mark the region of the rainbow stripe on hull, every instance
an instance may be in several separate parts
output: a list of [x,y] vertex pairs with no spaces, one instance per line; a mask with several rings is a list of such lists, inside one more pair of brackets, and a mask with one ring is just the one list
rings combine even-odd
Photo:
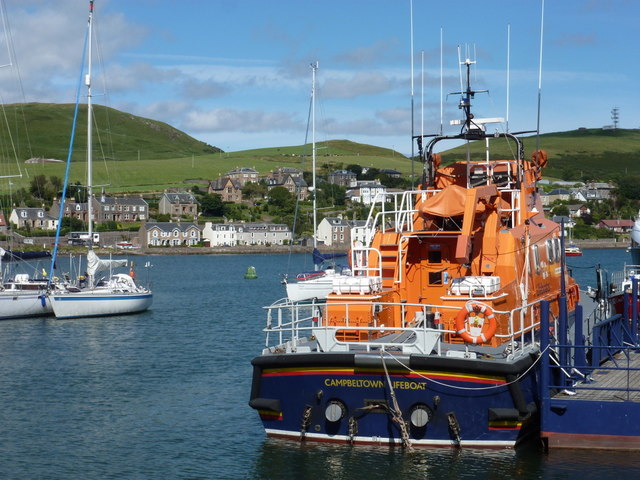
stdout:
[[[250,405],[258,411],[268,436],[312,441],[359,444],[392,445],[404,442],[399,417],[405,423],[411,444],[418,446],[438,446],[513,447],[530,433],[537,432],[537,390],[534,372],[526,373],[533,363],[530,359],[512,363],[485,361],[482,369],[477,360],[451,359],[447,362],[425,356],[418,358],[411,356],[386,358],[387,375],[383,366],[361,366],[382,361],[377,354],[361,355],[320,353],[307,355],[264,355],[253,360],[254,373]],[[398,365],[398,361],[410,368]]]

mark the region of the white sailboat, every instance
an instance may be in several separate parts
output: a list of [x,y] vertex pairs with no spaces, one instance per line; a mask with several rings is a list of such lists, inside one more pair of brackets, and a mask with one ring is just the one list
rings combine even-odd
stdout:
[[[113,273],[114,268],[126,266],[128,260],[100,260],[93,250],[93,214],[92,201],[93,197],[92,186],[92,104],[91,81],[93,1],[89,1],[88,43],[88,70],[85,80],[87,91],[87,185],[89,249],[87,255],[87,278],[82,278],[74,285],[56,285],[49,294],[49,299],[56,318],[89,317],[128,314],[147,310],[152,302],[152,291],[136,284],[132,268],[129,273]],[[60,216],[64,210],[64,194],[61,201]],[[57,250],[55,246],[52,262],[52,272]],[[108,272],[107,277],[101,278],[97,275],[103,272]]]
[[[34,251],[24,252],[12,250],[13,246],[12,236],[8,235],[8,250],[0,248],[0,320],[51,315],[52,309],[46,295],[48,284],[48,280],[33,273],[38,271],[38,266],[29,260],[36,261],[50,255],[45,251]],[[12,179],[23,177],[14,142],[8,142],[3,148],[13,148],[12,154],[16,161],[16,168],[3,164],[0,179],[8,181],[9,199],[7,205],[0,205],[0,211],[10,207],[13,203],[11,192]],[[10,47],[6,49],[10,60],[1,68],[8,67],[16,70],[19,78],[18,64],[13,55],[14,50],[6,10],[2,1],[0,12],[2,23],[4,27],[1,42]]]
[[6,251],[0,247],[0,320],[41,316],[47,316],[52,314],[52,308],[50,302],[47,297],[48,280],[44,278],[33,279],[28,273],[14,273],[11,275],[7,275],[3,268],[3,259],[14,257],[11,253]]
[[338,272],[335,268],[319,269],[320,262],[315,261],[316,255],[321,256],[317,248],[317,215],[316,192],[316,153],[315,130],[315,114],[316,72],[318,68],[318,62],[311,63],[312,73],[312,86],[311,107],[312,129],[312,180],[313,202],[313,221],[314,271],[297,274],[295,282],[289,282],[285,281],[287,297],[291,302],[296,302],[308,300],[316,298],[323,299],[334,290],[334,282],[339,280],[343,277],[352,276]]

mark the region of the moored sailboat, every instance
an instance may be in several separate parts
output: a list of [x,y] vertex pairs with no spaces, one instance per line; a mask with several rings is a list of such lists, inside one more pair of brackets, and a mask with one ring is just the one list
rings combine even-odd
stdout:
[[284,280],[288,301],[297,302],[315,299],[323,299],[333,291],[334,281],[339,281],[342,277],[347,276],[347,272],[343,273],[334,266],[330,268],[320,268],[323,264],[324,260],[336,258],[346,254],[336,254],[323,256],[318,249],[317,233],[316,166],[315,117],[316,82],[316,72],[318,68],[318,62],[311,63],[312,75],[311,108],[312,130],[312,185],[311,189],[313,197],[313,257],[314,271],[298,273],[293,281]]
[[[485,125],[497,120],[476,118],[471,114],[471,100],[477,92],[471,89],[469,72],[472,61],[461,62],[467,69],[466,89],[458,93],[464,117],[459,135],[434,135],[423,151],[421,135],[417,140],[425,170],[420,188],[396,195],[391,212],[382,202],[376,215],[367,220],[368,239],[359,251],[352,251],[353,277],[324,300],[301,305],[280,302],[267,307],[266,348],[252,362],[254,370],[250,406],[258,412],[268,436],[341,443],[442,446],[512,447],[539,429],[537,406],[539,398],[538,376],[540,306],[547,301],[554,317],[567,310],[570,323],[579,298],[579,288],[565,270],[560,226],[545,218],[536,186],[548,156],[539,149],[527,160],[521,140],[513,133],[487,133]],[[445,141],[481,142],[486,148],[476,159],[468,148],[466,159],[444,166],[434,147]],[[514,158],[491,159],[490,143],[509,142]],[[363,285],[363,289],[351,288],[355,280]]]
[[49,284],[48,278],[42,277],[35,277],[27,273],[18,273],[14,270],[10,276],[3,267],[3,263],[15,261],[22,261],[25,256],[27,261],[50,256],[49,252],[13,252],[4,250],[0,246],[0,320],[41,316],[47,316],[52,314],[52,307],[47,295]]
[[[93,10],[93,2],[89,0],[88,40],[88,72],[84,79],[87,89],[87,171],[88,231],[87,274],[85,278],[79,278],[72,284],[52,285],[49,297],[54,314],[57,318],[88,317],[129,314],[147,310],[152,302],[152,293],[148,288],[138,285],[134,279],[135,275],[132,266],[129,273],[113,273],[112,269],[128,265],[126,260],[109,260],[99,259],[93,249],[93,231],[92,152],[92,121],[91,63]],[[54,270],[62,216],[64,211],[64,201],[66,190],[66,180],[60,208],[60,216],[52,261],[52,271]],[[108,272],[107,277],[97,277],[101,272]],[[69,168],[71,154],[69,153],[67,168]],[[71,152],[73,139],[73,133],[70,148]]]

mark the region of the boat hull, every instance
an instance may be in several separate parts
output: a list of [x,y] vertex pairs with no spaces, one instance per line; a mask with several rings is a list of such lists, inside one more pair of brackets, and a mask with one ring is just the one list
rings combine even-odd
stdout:
[[333,290],[333,277],[321,277],[313,279],[286,284],[287,298],[293,302],[297,302],[315,298],[322,299],[326,298]]
[[529,370],[534,360],[530,356],[511,363],[411,355],[399,360],[411,369],[398,369],[398,361],[387,359],[388,377],[378,354],[317,353],[311,354],[264,355],[253,360],[254,372],[250,406],[258,411],[268,436],[324,442],[360,444],[400,444],[404,441],[399,422],[393,420],[392,410],[394,403],[389,384],[391,384],[402,417],[408,426],[408,439],[412,445],[433,446],[464,446],[502,448],[513,447],[530,434],[537,433],[537,396],[536,375]]
[[0,320],[4,320],[16,318],[25,318],[51,315],[53,312],[50,300],[43,292],[33,291],[18,291],[14,292],[4,291],[0,293]]
[[148,309],[152,302],[152,293],[126,293],[110,294],[102,292],[80,292],[58,293],[50,295],[53,312],[57,318],[90,317],[131,314],[140,312]]

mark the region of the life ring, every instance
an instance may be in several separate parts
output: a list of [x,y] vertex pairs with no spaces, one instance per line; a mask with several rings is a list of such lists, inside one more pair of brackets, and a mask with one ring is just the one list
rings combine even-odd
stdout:
[[[493,336],[497,329],[497,323],[495,317],[491,308],[483,304],[478,303],[468,302],[460,311],[456,317],[455,322],[456,333],[466,342],[475,344],[482,343],[487,343]],[[473,336],[466,328],[466,320],[472,313],[475,314],[473,318],[477,318],[477,313],[483,314],[484,318],[483,330],[479,335]]]

